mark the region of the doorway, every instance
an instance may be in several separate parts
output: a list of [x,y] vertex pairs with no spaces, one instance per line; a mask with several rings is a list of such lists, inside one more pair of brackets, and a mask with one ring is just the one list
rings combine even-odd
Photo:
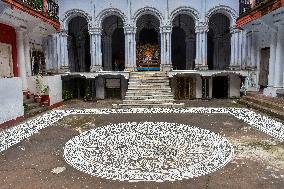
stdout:
[[229,80],[227,76],[215,76],[217,77],[213,77],[212,86],[212,98],[222,99],[224,98],[228,98],[229,94],[229,90],[228,92],[229,86]]
[[268,82],[269,68],[270,51],[270,48],[264,48],[262,49],[261,50],[260,64],[259,81],[260,89],[262,90],[268,86]]

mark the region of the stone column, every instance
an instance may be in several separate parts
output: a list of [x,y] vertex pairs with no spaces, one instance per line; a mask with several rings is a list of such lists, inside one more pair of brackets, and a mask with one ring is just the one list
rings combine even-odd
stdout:
[[231,34],[231,54],[230,69],[232,70],[236,70],[240,69],[239,54],[241,49],[240,48],[239,38],[240,36],[240,31],[235,25],[233,28],[232,26],[230,30]]
[[136,29],[137,28],[128,26],[129,27],[124,27],[125,37],[125,70],[128,71],[134,71],[136,67],[136,42],[135,37],[136,33]]
[[207,58],[207,40],[208,26],[196,26],[196,36],[197,40],[196,53],[196,69],[202,70],[206,70],[208,69]]
[[242,40],[241,45],[241,69],[245,69],[247,58],[247,39],[246,32],[244,29],[241,33]]
[[271,33],[270,46],[270,51],[269,68],[268,83],[268,87],[264,89],[264,95],[268,96],[272,96],[274,97],[276,96],[276,92],[273,88],[274,84],[275,68],[276,53],[277,41],[277,32],[272,31]]
[[283,75],[284,77],[283,71],[284,65],[283,67],[284,51],[284,26],[280,25],[278,27],[277,39],[276,54],[275,64],[274,75],[274,88],[278,89],[283,87]]
[[104,66],[103,64],[104,71],[112,71],[112,44],[111,37],[109,36],[105,36],[103,39],[103,58],[104,62],[103,60]]
[[249,50],[251,54],[250,68],[254,70],[255,68],[256,70],[257,62],[257,34],[254,32],[252,32],[251,37],[251,48]]
[[31,62],[30,51],[30,39],[28,35],[29,34],[25,34],[24,39],[25,56],[26,70],[26,72],[27,76],[31,76],[32,74]]
[[21,77],[22,81],[22,90],[24,91],[28,91],[27,81],[26,66],[25,56],[24,41],[24,31],[20,29],[18,29],[17,32],[17,59],[19,67],[19,76]]
[[191,70],[195,68],[193,68],[194,55],[192,51],[196,50],[194,49],[195,47],[194,43],[195,41],[193,36],[187,36],[185,40],[186,46],[186,68],[187,70]]
[[160,26],[161,40],[161,71],[168,71],[172,70],[171,53],[171,37],[172,27],[170,26],[162,26],[161,28]]
[[213,62],[213,68],[216,69],[221,69],[219,68],[223,66],[224,65],[220,65],[224,62],[220,62],[219,57],[220,57],[219,50],[220,50],[219,47],[219,43],[221,42],[218,42],[222,39],[219,35],[217,36],[213,39],[214,47]]
[[246,46],[247,53],[246,51],[247,56],[246,59],[246,63],[245,68],[250,68],[251,66],[251,51],[252,45],[251,41],[252,43],[252,37],[251,39],[252,34],[253,33],[249,32],[246,34],[247,48]]
[[89,32],[90,34],[90,41],[91,61],[91,69],[90,67],[91,72],[95,72],[103,70],[102,69],[102,60],[101,43],[101,28],[91,28]]
[[60,34],[60,41],[61,47],[60,45],[61,51],[60,49],[61,53],[60,64],[60,68],[61,72],[70,72],[69,62],[68,53],[68,32],[66,30],[62,30]]

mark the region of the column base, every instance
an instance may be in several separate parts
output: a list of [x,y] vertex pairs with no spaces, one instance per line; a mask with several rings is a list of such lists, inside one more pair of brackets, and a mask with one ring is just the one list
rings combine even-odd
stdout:
[[254,71],[258,68],[250,66],[245,66],[245,70]]
[[137,70],[133,67],[127,67],[123,70],[131,72],[133,72]]
[[70,73],[70,69],[69,66],[61,66],[59,72],[60,73]]
[[173,71],[172,70],[172,65],[167,65],[161,64],[160,67],[160,71],[165,72]]
[[208,70],[208,65],[196,65],[196,68],[194,69],[199,70]]
[[96,65],[92,66],[91,65],[90,72],[96,72],[103,71],[103,70],[102,66]]
[[229,70],[236,71],[241,70],[241,67],[238,65],[230,65],[229,68]]

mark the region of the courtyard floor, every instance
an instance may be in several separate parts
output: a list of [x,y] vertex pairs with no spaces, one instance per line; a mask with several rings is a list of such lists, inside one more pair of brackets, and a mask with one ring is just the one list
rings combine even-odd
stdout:
[[[148,189],[152,188],[169,189],[240,189],[277,189],[284,188],[284,143],[258,130],[254,127],[230,114],[222,113],[213,114],[211,113],[162,113],[157,112],[153,113],[144,112],[137,114],[133,113],[105,114],[74,114],[66,116],[56,122],[25,139],[0,153],[0,188],[7,189],[14,189],[21,188],[25,189],[52,188],[66,188],[71,189],[76,188],[117,189],[144,188]],[[219,135],[228,140],[233,147],[234,153],[232,159],[218,170],[205,175],[181,180],[158,182],[136,182],[120,181],[92,176],[76,169],[66,162],[64,155],[64,148],[67,142],[86,131],[101,128],[107,125],[134,122],[140,123],[149,122],[165,122],[170,123],[183,124],[208,130]],[[95,103],[87,103],[80,101],[70,101],[57,110],[62,110],[94,108],[111,108],[114,101],[103,101]],[[186,102],[188,107],[240,107],[232,100],[215,100],[211,101],[192,101]]]

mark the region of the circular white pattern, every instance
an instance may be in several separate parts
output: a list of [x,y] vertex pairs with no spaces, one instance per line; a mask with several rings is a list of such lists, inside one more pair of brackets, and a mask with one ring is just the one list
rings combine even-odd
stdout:
[[159,122],[155,123],[151,122],[135,123],[125,123],[115,124],[97,128],[83,133],[67,142],[64,151],[64,155],[66,162],[79,170],[97,177],[122,181],[138,182],[139,181],[154,181],[158,182],[179,180],[196,177],[211,173],[223,167],[232,159],[233,153],[233,147],[228,141],[219,135],[207,130],[180,124]]

